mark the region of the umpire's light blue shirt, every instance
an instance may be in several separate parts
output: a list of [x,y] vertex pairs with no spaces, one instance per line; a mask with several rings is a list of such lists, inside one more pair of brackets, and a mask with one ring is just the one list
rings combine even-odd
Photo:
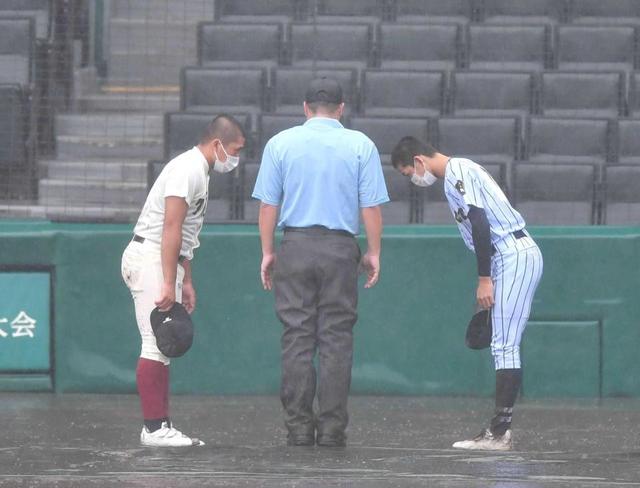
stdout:
[[330,229],[347,231],[355,235],[359,233],[359,208],[372,207],[389,201],[378,151],[373,142],[364,133],[344,128],[338,120],[321,117],[313,117],[304,124],[283,131],[270,139],[265,147],[255,187],[252,196],[266,204],[281,207],[278,227],[306,227],[321,225]]

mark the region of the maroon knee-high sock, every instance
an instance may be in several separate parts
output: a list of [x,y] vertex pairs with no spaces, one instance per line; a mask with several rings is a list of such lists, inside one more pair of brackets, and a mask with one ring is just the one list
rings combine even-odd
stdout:
[[164,386],[163,395],[163,404],[164,408],[165,416],[168,420],[170,410],[169,406],[170,384],[169,366],[164,364],[163,377],[163,383],[164,381],[163,388]]
[[142,413],[146,425],[148,421],[153,421],[147,427],[159,428],[159,424],[168,417],[167,405],[165,401],[165,396],[168,391],[168,376],[166,372],[167,368],[162,362],[151,360],[144,358],[139,358],[136,373],[137,385],[141,403]]

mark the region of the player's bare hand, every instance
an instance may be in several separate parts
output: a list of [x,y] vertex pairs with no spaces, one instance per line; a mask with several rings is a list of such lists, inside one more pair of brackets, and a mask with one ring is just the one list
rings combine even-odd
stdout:
[[480,277],[477,290],[477,303],[481,309],[488,309],[492,307],[494,303],[494,288],[492,280],[490,277]]
[[363,257],[360,265],[362,270],[367,273],[367,280],[365,284],[365,288],[372,288],[377,282],[379,278],[380,268],[380,256],[374,254],[366,253]]
[[260,271],[262,284],[265,290],[271,290],[273,285],[272,280],[272,276],[273,270],[276,260],[276,254],[264,254],[262,259]]
[[161,294],[159,298],[155,302],[156,306],[162,311],[168,311],[172,307],[175,302],[175,285],[171,284],[163,283],[161,290]]
[[196,304],[196,292],[193,286],[193,282],[184,282],[182,289],[182,304],[185,308],[190,315],[194,311]]

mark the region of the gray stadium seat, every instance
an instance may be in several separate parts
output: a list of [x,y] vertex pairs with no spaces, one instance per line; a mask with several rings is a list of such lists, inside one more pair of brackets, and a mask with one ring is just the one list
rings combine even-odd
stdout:
[[272,103],[271,110],[277,114],[298,115],[303,115],[303,103],[306,90],[309,83],[313,78],[325,76],[336,79],[342,86],[346,114],[356,111],[358,102],[356,93],[357,77],[355,70],[337,70],[323,69],[315,70],[303,68],[280,68],[273,72]]
[[[232,203],[236,192],[238,178],[236,169],[233,173],[222,174],[211,172],[210,174],[209,189],[207,207],[205,215],[205,222],[209,223],[225,221],[233,219]],[[149,161],[148,165],[147,180],[148,190],[153,184],[168,161]]]
[[32,73],[34,61],[35,35],[33,19],[25,17],[18,17],[14,18],[0,18],[0,83],[16,83],[22,85],[29,85],[32,80]]
[[268,140],[280,132],[289,128],[304,124],[306,120],[304,114],[294,115],[282,115],[262,114],[260,118],[260,141],[257,153],[258,157],[261,157],[262,151]]
[[573,23],[602,25],[607,24],[617,24],[626,25],[631,24],[640,25],[640,3],[636,0],[572,0],[571,7],[571,20]]
[[579,164],[601,165],[610,160],[612,154],[610,138],[611,134],[610,120],[600,119],[580,119],[532,117],[528,120],[526,149],[526,159],[533,163]]
[[390,200],[391,201],[381,206],[383,221],[385,225],[398,225],[410,223],[414,221],[411,217],[412,205],[412,201],[415,197],[414,195],[415,191],[412,187],[413,185],[408,178],[402,175],[392,167],[386,165],[383,170],[386,185]]
[[241,68],[254,67],[271,67],[277,65],[281,57],[281,43],[283,36],[283,26],[279,24],[234,24],[226,23],[201,23],[198,27],[198,57],[200,66],[213,67],[237,67]]
[[384,69],[417,70],[449,70],[461,66],[462,54],[462,28],[456,24],[381,24],[379,32],[380,67]]
[[245,164],[241,169],[242,181],[241,187],[242,191],[240,201],[242,201],[242,220],[250,222],[257,222],[259,213],[260,202],[251,197],[255,184],[259,170],[260,164]]
[[338,23],[375,23],[389,16],[386,0],[317,0],[317,11],[314,12],[313,6],[313,2],[310,3],[309,20],[312,21]]
[[536,78],[533,74],[526,72],[471,72],[459,71],[452,74],[450,90],[450,112],[457,116],[524,116],[536,111],[534,93],[537,87]]
[[353,117],[350,121],[350,128],[362,132],[370,138],[375,144],[380,154],[383,164],[389,164],[392,150],[402,137],[409,135],[417,137],[423,140],[428,140],[429,122],[427,119],[419,118],[411,118]]
[[606,168],[604,218],[604,223],[611,225],[640,225],[640,193],[638,190],[640,187],[640,166],[636,165],[630,166],[610,166]]
[[[493,172],[501,181],[503,188],[507,189],[510,184],[510,173],[513,162],[521,157],[521,123],[518,117],[474,117],[465,117],[463,118],[442,118],[437,121],[437,135],[434,139],[435,147],[441,152],[449,156],[463,157],[468,158],[488,169],[493,167]],[[502,166],[502,175],[500,176],[500,166]]]
[[640,165],[640,119],[618,120],[617,141],[616,149],[617,157],[617,162],[621,164],[629,165],[633,164]]
[[472,0],[396,0],[394,16],[396,21],[400,23],[418,23],[422,24],[430,22],[437,23],[466,23],[473,19],[474,15],[474,9],[472,4]]
[[520,162],[514,167],[515,206],[529,225],[589,225],[595,223],[594,187],[597,171],[594,165],[549,164],[539,164]]
[[[212,114],[183,112],[171,112],[165,114],[164,125],[164,158],[168,160],[198,144],[201,136],[207,124],[216,117],[217,113]],[[247,128],[249,124],[249,117],[246,115],[234,115],[242,126]]]
[[488,23],[509,23],[514,24],[519,23],[523,24],[530,23],[554,23],[565,21],[567,16],[567,3],[563,0],[478,0],[481,5],[479,8],[482,20]]
[[35,34],[38,39],[49,39],[51,32],[51,17],[50,10],[52,1],[48,0],[3,0],[0,3],[0,18],[7,17],[28,17],[34,19]]
[[625,112],[625,73],[593,73],[547,72],[542,74],[541,91],[541,113],[546,116],[573,117],[609,117],[616,118]]
[[2,108],[0,119],[0,169],[6,169],[20,167],[24,167],[27,161],[27,150],[26,143],[28,135],[27,126],[28,109],[22,88],[17,85],[2,84],[0,87],[0,105]]
[[628,102],[628,111],[630,116],[636,116],[640,115],[640,76],[637,72],[632,74],[630,78]]
[[473,70],[524,71],[539,71],[550,65],[550,39],[551,31],[548,25],[499,25],[476,24],[468,27],[467,40],[469,44],[468,53],[468,67]]
[[264,109],[265,99],[266,73],[263,69],[228,69],[206,68],[186,68],[182,70],[181,91],[181,109],[189,111],[195,111],[211,113],[222,112],[258,114]]
[[292,24],[291,29],[291,45],[289,49],[291,56],[291,65],[302,67],[324,67],[348,69],[363,68],[370,64],[372,55],[372,47],[373,29],[371,25],[365,24]]
[[598,26],[576,25],[562,25],[557,27],[556,53],[558,70],[570,71],[633,71],[636,61],[636,32],[634,28],[629,26]]
[[444,107],[446,84],[446,74],[442,72],[430,72],[369,70],[364,72],[361,102],[361,113],[367,116],[427,117],[440,115],[443,111]]
[[292,20],[304,20],[306,16],[306,1],[296,0],[216,0],[214,15],[216,21],[223,22],[259,23],[270,22],[288,22]]

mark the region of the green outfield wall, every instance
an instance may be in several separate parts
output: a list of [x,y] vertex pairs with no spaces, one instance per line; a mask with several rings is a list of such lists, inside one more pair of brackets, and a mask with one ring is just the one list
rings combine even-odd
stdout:
[[[387,227],[384,233],[381,280],[373,290],[361,290],[355,345],[353,392],[366,394],[421,395],[491,395],[494,379],[490,352],[465,349],[464,330],[474,307],[475,281],[475,258],[466,250],[454,227]],[[575,396],[579,397],[640,396],[640,228],[574,227],[570,228],[530,228],[544,255],[544,275],[534,302],[532,319],[523,339],[524,397]],[[51,365],[49,370],[0,370],[0,389],[23,390],[53,389],[58,392],[135,392],[135,366],[140,346],[130,295],[120,276],[120,256],[132,234],[132,226],[64,224],[0,221],[0,271],[48,270],[52,275],[51,318]],[[205,226],[193,265],[198,304],[194,317],[196,336],[194,346],[185,357],[174,360],[172,368],[172,391],[179,393],[202,394],[274,394],[279,388],[279,339],[281,327],[273,311],[273,295],[261,289],[258,272],[260,249],[256,226]],[[9,342],[0,337],[0,355]]]

